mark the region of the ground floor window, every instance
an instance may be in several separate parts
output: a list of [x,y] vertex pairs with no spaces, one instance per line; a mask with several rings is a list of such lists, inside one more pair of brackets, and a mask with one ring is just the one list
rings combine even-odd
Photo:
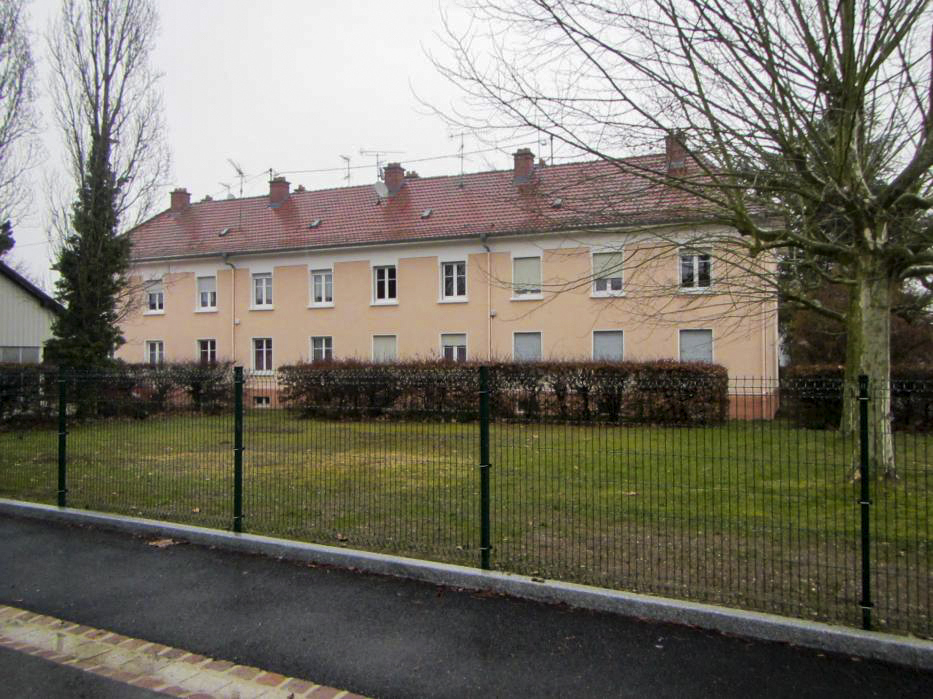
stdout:
[[373,338],[373,361],[378,362],[391,362],[397,360],[397,337],[394,335],[375,335]]
[[311,338],[311,361],[314,362],[324,361],[333,359],[333,338],[330,336],[318,336]]
[[212,339],[203,339],[198,341],[199,355],[199,361],[203,364],[216,364],[216,340]]
[[623,333],[620,329],[619,331],[593,331],[593,359],[598,360],[621,361],[623,358]]
[[513,359],[517,361],[537,361],[541,359],[542,355],[541,332],[516,332],[513,336]]
[[158,365],[164,363],[164,346],[163,341],[160,340],[146,341],[146,360],[149,365]]
[[273,370],[272,343],[272,338],[253,338],[254,360],[254,371],[270,372]]
[[691,329],[680,331],[680,361],[691,361],[712,363],[713,359],[712,344],[712,330],[706,329]]
[[450,333],[452,334],[442,334],[441,339],[442,350],[444,359],[450,361],[466,361],[467,357],[466,334]]
[[40,347],[20,346],[4,346],[0,348],[0,363],[31,364],[39,363],[41,359],[41,352]]

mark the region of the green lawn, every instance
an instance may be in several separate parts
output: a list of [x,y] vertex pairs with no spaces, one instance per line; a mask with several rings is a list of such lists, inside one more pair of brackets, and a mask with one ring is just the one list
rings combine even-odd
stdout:
[[[492,562],[497,569],[854,624],[860,621],[858,484],[850,481],[849,449],[835,432],[794,429],[781,422],[734,422],[719,427],[683,428],[494,424],[491,430]],[[248,411],[245,424],[244,491],[245,526],[248,531],[471,565],[479,562],[479,430],[473,424],[306,421],[277,410]],[[223,528],[231,527],[233,490],[232,417],[182,416],[93,423],[69,428],[69,505]],[[872,481],[872,513],[875,613],[883,628],[933,637],[930,609],[933,437],[897,434],[898,482]],[[42,502],[55,502],[58,438],[54,430],[0,431],[0,495]]]

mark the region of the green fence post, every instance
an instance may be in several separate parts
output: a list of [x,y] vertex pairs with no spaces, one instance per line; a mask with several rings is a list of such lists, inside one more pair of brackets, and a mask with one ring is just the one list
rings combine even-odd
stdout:
[[67,503],[67,426],[66,422],[67,414],[67,405],[66,400],[67,396],[66,381],[63,369],[59,369],[57,383],[58,381],[58,480],[57,501],[58,507],[65,507]]
[[242,458],[243,454],[243,389],[244,382],[243,367],[238,366],[234,368],[234,489],[234,509],[233,528],[234,532],[243,532],[242,486],[243,470]]
[[489,432],[490,413],[489,406],[489,391],[488,366],[481,366],[479,369],[480,393],[480,489],[481,501],[480,505],[481,527],[481,539],[480,543],[481,559],[481,568],[489,570],[490,566],[490,498],[489,487],[490,483]]
[[864,630],[871,630],[871,611],[873,607],[871,599],[870,540],[870,509],[871,503],[870,492],[868,414],[869,388],[868,375],[860,375],[858,379],[859,393],[859,417],[860,429],[859,433],[860,445],[860,498],[859,502],[861,513],[861,598],[859,604],[862,610],[862,625]]

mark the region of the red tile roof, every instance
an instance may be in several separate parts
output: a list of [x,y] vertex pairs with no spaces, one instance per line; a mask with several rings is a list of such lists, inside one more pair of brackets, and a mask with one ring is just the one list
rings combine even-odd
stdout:
[[[700,205],[687,194],[666,186],[651,183],[611,163],[599,161],[536,168],[533,185],[514,185],[512,171],[495,171],[453,176],[406,179],[402,190],[381,203],[370,185],[313,191],[295,191],[277,208],[270,208],[268,196],[197,202],[180,212],[164,211],[131,231],[134,260],[332,247],[532,232],[542,232],[611,225],[628,225],[682,220],[698,213]],[[665,156],[657,155],[626,159],[626,165],[663,172]],[[308,228],[315,219],[322,221],[318,227]],[[421,217],[430,208],[430,216]],[[229,227],[227,235],[218,235]]]

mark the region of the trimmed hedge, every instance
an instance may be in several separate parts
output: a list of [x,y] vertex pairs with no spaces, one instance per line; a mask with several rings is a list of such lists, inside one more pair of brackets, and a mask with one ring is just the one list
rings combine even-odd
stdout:
[[57,370],[41,365],[0,364],[0,424],[26,422],[43,422],[53,419],[57,414],[58,395]]
[[[152,414],[176,411],[188,412],[193,411],[214,414],[230,409],[233,401],[233,379],[232,364],[228,362],[206,365],[194,361],[153,366],[146,364],[127,364],[117,362],[113,366],[90,371],[73,370],[65,372],[69,415],[78,420],[118,417],[144,418]],[[0,365],[0,424],[34,421],[53,421],[57,419],[59,370],[55,367],[44,365],[18,365]]]
[[[724,367],[708,364],[663,361],[655,362],[541,362],[488,364],[491,414],[497,420],[599,422],[619,423],[632,422],[690,425],[717,423],[727,419],[729,405],[728,376]],[[283,399],[288,408],[302,417],[474,420],[478,418],[479,364],[421,361],[387,364],[342,360],[282,367],[278,372]]]
[[[837,429],[841,422],[843,407],[843,392],[845,369],[840,365],[802,365],[785,369],[781,381],[781,414],[793,420],[797,426],[821,429]],[[933,367],[892,367],[891,385],[892,429],[907,430],[927,432],[933,430]],[[878,394],[878,387],[870,387],[869,392],[870,397]]]

